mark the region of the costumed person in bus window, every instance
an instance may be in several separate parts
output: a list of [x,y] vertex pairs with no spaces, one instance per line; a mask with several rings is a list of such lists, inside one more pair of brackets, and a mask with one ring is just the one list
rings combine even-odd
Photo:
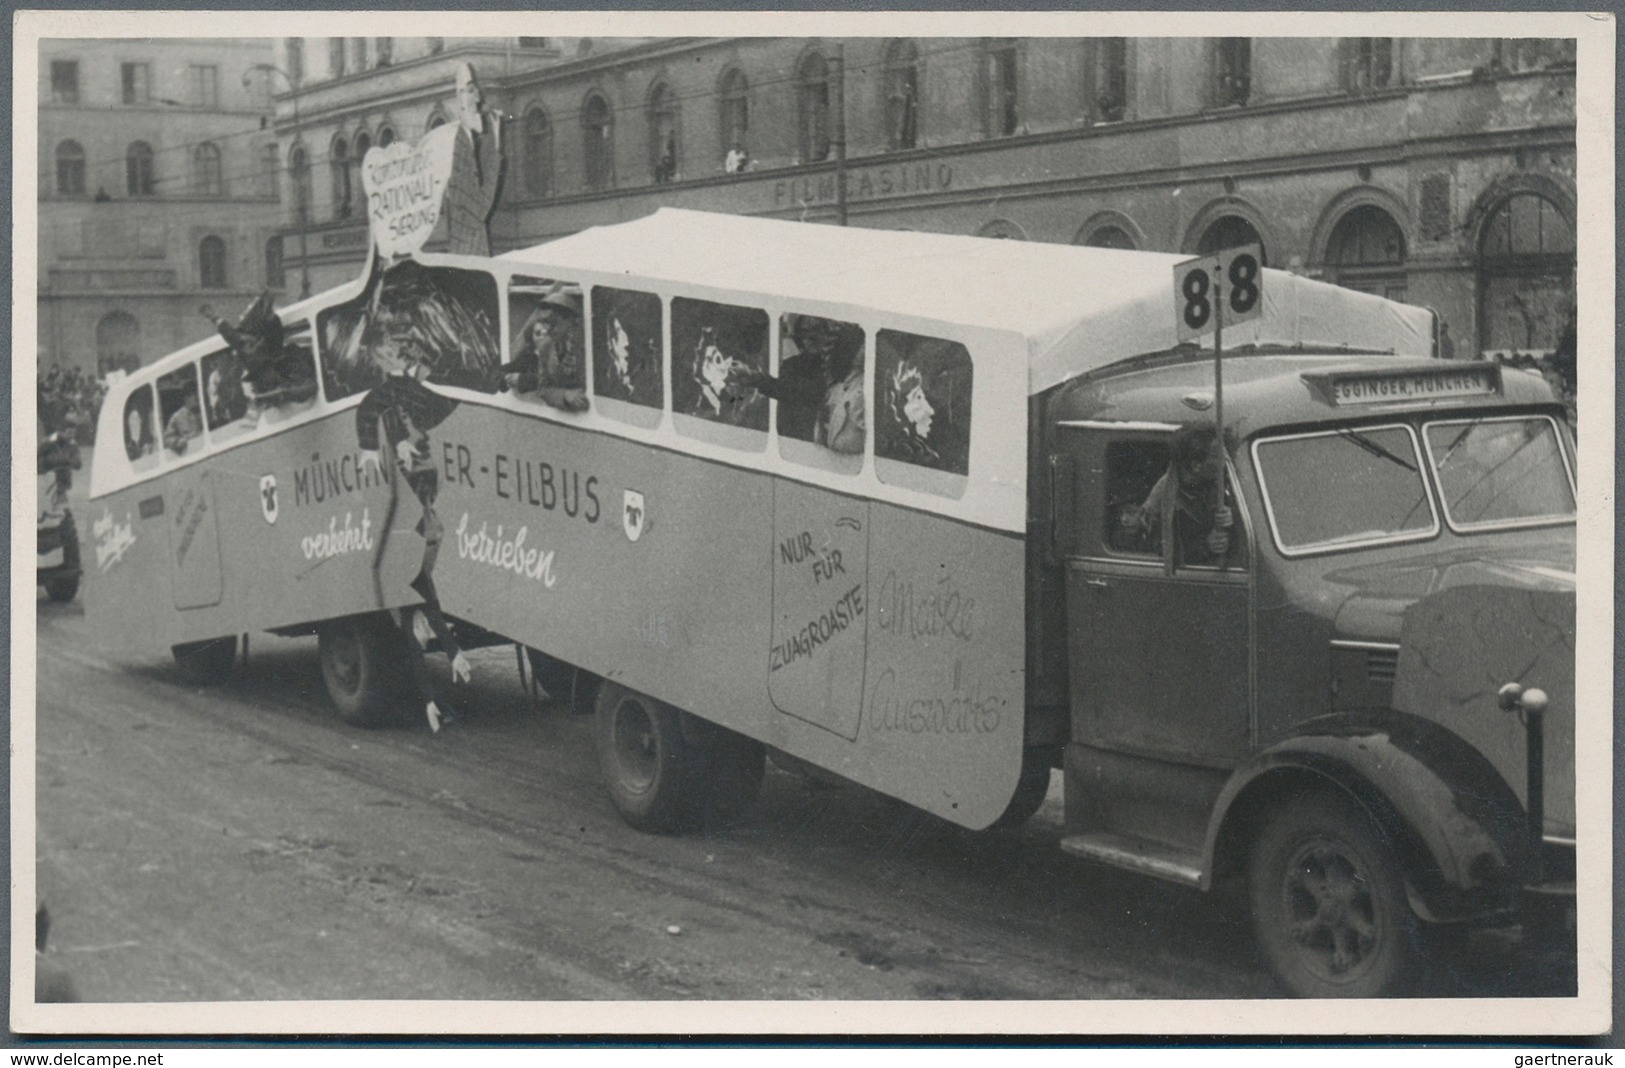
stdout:
[[1122,531],[1144,551],[1158,553],[1171,543],[1175,552],[1169,563],[1192,564],[1220,564],[1228,560],[1238,541],[1232,536],[1233,518],[1228,487],[1225,506],[1216,504],[1217,488],[1222,469],[1214,448],[1216,430],[1212,425],[1185,426],[1173,436],[1169,467],[1155,483],[1142,505],[1125,508],[1118,518]]
[[457,65],[455,110],[458,126],[454,142],[452,165],[444,202],[449,252],[469,255],[490,256],[487,222],[496,200],[502,167],[500,118],[483,110],[483,95],[472,67],[467,62]]
[[172,413],[164,428],[164,441],[166,449],[177,454],[183,454],[193,440],[202,434],[200,403],[195,387],[187,391],[181,407]]
[[500,369],[508,389],[523,393],[535,392],[546,404],[571,412],[585,411],[589,405],[585,389],[581,305],[580,293],[558,288],[548,293],[525,323],[517,341],[514,359]]
[[265,291],[249,305],[236,324],[215,316],[212,308],[205,304],[199,311],[214,324],[242,365],[240,388],[252,405],[256,417],[267,408],[304,402],[313,399],[317,392],[314,366],[304,350],[286,344],[284,327],[273,306],[271,292]]
[[356,431],[364,467],[380,468],[380,453],[387,448],[400,481],[404,481],[421,506],[422,516],[415,529],[426,541],[420,572],[410,585],[425,601],[403,621],[403,629],[411,640],[413,672],[431,729],[437,732],[451,717],[449,705],[443,710],[429,683],[422,653],[432,638],[437,638],[452,667],[455,682],[468,682],[472,672],[441,610],[432,576],[444,531],[434,507],[438,491],[438,473],[432,459],[428,431],[441,424],[455,409],[458,403],[430,390],[420,379],[428,370],[422,353],[413,351],[416,341],[399,336],[392,318],[383,308],[367,328],[366,347],[386,378],[363,398],[356,411]]
[[816,442],[838,452],[862,452],[864,439],[862,340],[857,331],[831,319],[808,315],[796,315],[788,328],[797,352],[781,361],[777,378],[760,371],[741,376],[742,384],[756,389],[779,403],[778,424],[780,434],[799,440]]

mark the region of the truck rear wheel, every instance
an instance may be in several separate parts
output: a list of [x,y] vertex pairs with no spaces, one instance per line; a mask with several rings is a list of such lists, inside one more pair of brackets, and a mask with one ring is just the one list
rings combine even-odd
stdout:
[[606,679],[599,687],[595,711],[595,739],[598,758],[610,796],[625,821],[640,830],[668,832],[725,822],[738,816],[755,798],[765,773],[765,749],[760,743]]
[[610,797],[624,820],[636,829],[661,833],[679,830],[685,823],[697,786],[696,749],[684,738],[678,709],[607,680],[600,686],[595,707],[595,749]]
[[367,727],[378,726],[398,718],[403,697],[403,681],[409,676],[404,637],[385,614],[370,614],[335,620],[323,625],[318,634],[318,646],[324,684],[341,718],[350,725]]
[[197,642],[183,643],[172,646],[172,654],[181,673],[189,682],[202,685],[217,683],[224,680],[231,672],[235,664],[238,645],[237,635]]
[[1269,819],[1256,841],[1249,862],[1249,893],[1258,942],[1273,969],[1295,995],[1316,998],[1348,997],[1365,998],[1393,994],[1413,976],[1421,955],[1420,922],[1409,907],[1394,849],[1368,815],[1347,796],[1319,790],[1294,799]]

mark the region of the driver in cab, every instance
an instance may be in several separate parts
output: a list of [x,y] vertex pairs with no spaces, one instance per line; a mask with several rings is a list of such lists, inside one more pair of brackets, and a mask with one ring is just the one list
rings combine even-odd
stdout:
[[1126,506],[1119,516],[1121,537],[1142,551],[1163,554],[1163,547],[1172,544],[1175,554],[1163,556],[1170,571],[1174,564],[1223,566],[1232,559],[1236,540],[1232,537],[1233,517],[1230,492],[1226,487],[1225,505],[1217,505],[1217,488],[1222,469],[1214,446],[1216,431],[1212,425],[1186,426],[1174,435],[1169,466],[1153,486],[1142,504]]

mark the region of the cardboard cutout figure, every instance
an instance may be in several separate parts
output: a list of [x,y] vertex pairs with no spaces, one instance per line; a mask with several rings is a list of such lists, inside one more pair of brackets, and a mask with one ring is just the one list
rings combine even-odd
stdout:
[[487,221],[496,201],[502,168],[500,117],[483,110],[483,95],[471,66],[465,62],[456,69],[456,108],[458,127],[454,145],[452,167],[444,204],[447,221],[448,251],[461,254],[490,256]]

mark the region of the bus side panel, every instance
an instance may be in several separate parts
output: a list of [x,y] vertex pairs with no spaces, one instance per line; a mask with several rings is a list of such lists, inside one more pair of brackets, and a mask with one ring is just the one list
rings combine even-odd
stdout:
[[859,741],[862,769],[851,777],[954,822],[979,829],[999,818],[1015,790],[1022,761],[1025,698],[1024,541],[1020,538],[877,502],[871,505],[869,625],[865,704]]
[[767,476],[603,435],[466,404],[435,433],[442,464],[438,512],[447,532],[435,574],[442,604],[449,613],[723,724],[761,737],[769,702],[765,686],[771,584],[772,482]]
[[421,566],[424,541],[414,528],[422,512],[404,485],[386,538],[391,487],[380,475],[363,473],[356,453],[352,414],[345,412],[221,452],[90,503],[91,563],[85,610],[99,641],[111,647],[156,654],[177,643],[309,623],[418,601],[409,584]]

